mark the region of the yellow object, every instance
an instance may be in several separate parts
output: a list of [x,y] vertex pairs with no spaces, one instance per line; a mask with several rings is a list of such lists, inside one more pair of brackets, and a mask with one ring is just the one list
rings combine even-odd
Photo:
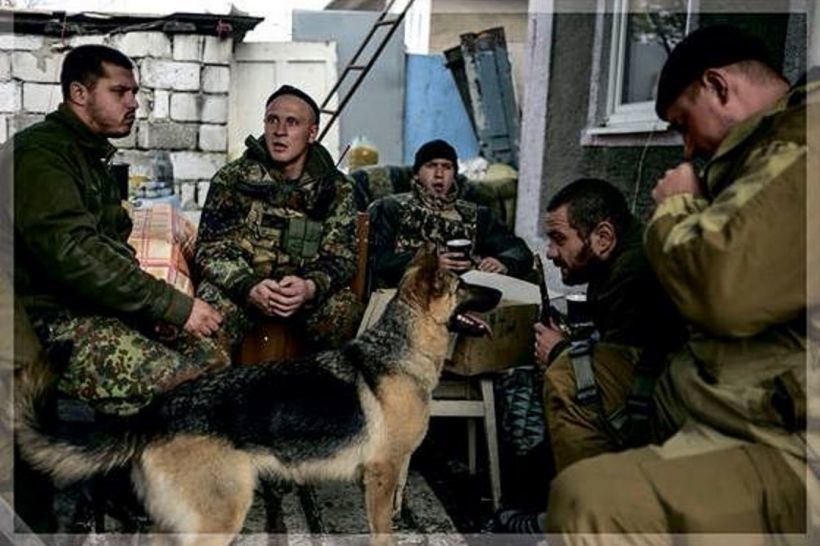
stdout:
[[376,147],[365,139],[357,138],[352,144],[348,154],[347,162],[349,172],[361,167],[378,164],[379,160],[379,153]]

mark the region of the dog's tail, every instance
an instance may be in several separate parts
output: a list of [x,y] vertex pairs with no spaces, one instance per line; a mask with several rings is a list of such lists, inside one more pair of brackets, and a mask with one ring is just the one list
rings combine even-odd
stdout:
[[142,451],[148,440],[147,435],[127,426],[127,417],[119,424],[80,423],[60,427],[48,410],[48,400],[52,398],[58,379],[44,351],[40,350],[35,356],[15,373],[15,384],[14,417],[16,440],[23,457],[33,466],[48,474],[59,484],[71,483],[127,464]]

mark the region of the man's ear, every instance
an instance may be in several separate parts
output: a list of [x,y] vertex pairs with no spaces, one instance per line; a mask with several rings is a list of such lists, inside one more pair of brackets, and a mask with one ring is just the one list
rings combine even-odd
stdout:
[[84,85],[78,81],[74,81],[69,84],[69,93],[68,98],[69,102],[82,106],[86,104],[89,93],[89,89]]
[[318,134],[319,128],[317,123],[313,123],[310,127],[309,132],[309,143],[312,143],[311,144],[315,142]]
[[729,93],[729,82],[725,73],[719,69],[710,68],[710,69],[705,70],[701,77],[701,82],[705,89],[712,91],[719,100],[721,104],[725,104],[727,102]]
[[615,247],[617,242],[617,234],[613,224],[608,220],[603,220],[593,229],[590,235],[590,246],[594,254],[598,257],[604,260],[608,259]]

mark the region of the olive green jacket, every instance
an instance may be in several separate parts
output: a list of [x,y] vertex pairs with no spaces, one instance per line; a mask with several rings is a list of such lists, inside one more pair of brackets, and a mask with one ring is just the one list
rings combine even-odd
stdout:
[[146,321],[163,321],[182,326],[188,319],[194,300],[167,283],[141,270],[132,247],[126,243],[133,225],[122,205],[118,185],[109,172],[108,165],[115,149],[105,138],[92,132],[63,104],[44,120],[18,133],[2,149],[2,161],[13,161],[14,177],[15,292],[31,316],[59,312],[126,315]]
[[247,137],[245,155],[220,169],[213,177],[201,218],[197,243],[195,265],[199,280],[206,279],[224,291],[239,305],[246,304],[250,289],[265,278],[280,279],[286,275],[295,275],[314,281],[316,294],[310,305],[318,305],[333,293],[349,285],[356,271],[356,215],[352,184],[335,166],[328,152],[318,142],[310,146],[303,173],[299,180],[286,180],[268,152],[263,138]]
[[681,194],[668,198],[657,208],[645,234],[647,254],[659,278],[693,330],[686,352],[679,354],[670,367],[675,393],[695,421],[736,439],[771,444],[805,459],[806,385],[806,172],[808,151],[806,135],[806,106],[817,109],[820,87],[817,83],[794,89],[773,108],[732,128],[703,173],[706,195]]

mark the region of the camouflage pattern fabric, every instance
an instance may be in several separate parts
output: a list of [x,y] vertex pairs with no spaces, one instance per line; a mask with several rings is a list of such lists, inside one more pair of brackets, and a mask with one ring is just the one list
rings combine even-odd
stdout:
[[[336,348],[355,336],[360,321],[364,311],[362,304],[349,288],[345,288],[332,295],[319,306],[307,305],[293,315],[292,319],[296,321],[317,350]],[[223,324],[215,338],[222,351],[227,354],[234,354],[245,336],[256,321],[270,320],[250,306],[238,306],[221,290],[210,282],[204,281],[198,288],[199,296],[217,309],[224,317]]]
[[33,325],[56,366],[65,366],[58,388],[64,395],[87,402],[100,412],[120,415],[132,413],[150,402],[155,395],[193,377],[226,366],[229,362],[226,354],[219,349],[212,338],[199,339],[184,333],[167,345],[131,327],[118,318],[104,316],[33,317]]

